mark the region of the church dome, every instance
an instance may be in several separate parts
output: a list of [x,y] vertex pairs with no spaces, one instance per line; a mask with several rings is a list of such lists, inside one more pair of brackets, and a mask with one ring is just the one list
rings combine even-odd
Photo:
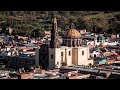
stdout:
[[81,37],[81,35],[79,31],[73,28],[74,29],[71,29],[67,31],[66,32],[67,37],[73,38],[77,38]]
[[100,35],[98,35],[97,40],[102,40],[100,41],[105,40],[104,36]]

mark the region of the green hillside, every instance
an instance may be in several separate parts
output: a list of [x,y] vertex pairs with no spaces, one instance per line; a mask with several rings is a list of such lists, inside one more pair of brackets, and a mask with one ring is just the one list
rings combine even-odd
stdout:
[[85,30],[93,32],[96,31],[97,33],[104,32],[115,33],[119,33],[120,31],[119,26],[120,28],[120,12],[105,11],[107,12],[101,11],[102,12],[98,11],[0,11],[0,25],[5,31],[6,27],[12,27],[14,31],[13,35],[14,34],[17,34],[28,35],[32,34],[34,30],[38,30],[37,33],[41,33],[42,32],[51,30],[51,23],[53,16],[53,14],[56,15],[58,22],[59,29],[64,30],[66,30],[66,28],[69,28],[71,22],[73,22],[76,29],[87,29]]

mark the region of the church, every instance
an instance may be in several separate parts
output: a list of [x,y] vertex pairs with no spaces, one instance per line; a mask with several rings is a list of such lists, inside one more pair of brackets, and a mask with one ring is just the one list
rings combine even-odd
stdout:
[[79,65],[91,65],[89,64],[93,65],[93,60],[90,59],[89,48],[88,46],[83,46],[82,44],[82,40],[80,32],[71,26],[71,28],[65,32],[65,34],[62,39],[62,44],[60,44],[58,31],[57,20],[55,17],[53,20],[53,23],[51,31],[51,37],[50,46],[48,50],[48,68],[50,69],[59,68],[61,67],[63,63],[68,66]]

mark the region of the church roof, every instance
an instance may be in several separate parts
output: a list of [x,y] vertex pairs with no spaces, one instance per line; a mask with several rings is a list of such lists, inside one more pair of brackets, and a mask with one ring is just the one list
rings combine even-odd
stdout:
[[66,31],[66,33],[67,37],[74,38],[75,38],[81,37],[81,35],[79,31],[73,28],[71,29]]

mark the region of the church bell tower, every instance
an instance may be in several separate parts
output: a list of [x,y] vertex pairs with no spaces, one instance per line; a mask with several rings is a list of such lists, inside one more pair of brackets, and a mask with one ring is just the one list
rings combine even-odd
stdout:
[[55,18],[54,16],[53,21],[51,32],[51,35],[50,48],[59,48],[60,47],[59,40],[58,30],[56,16]]

